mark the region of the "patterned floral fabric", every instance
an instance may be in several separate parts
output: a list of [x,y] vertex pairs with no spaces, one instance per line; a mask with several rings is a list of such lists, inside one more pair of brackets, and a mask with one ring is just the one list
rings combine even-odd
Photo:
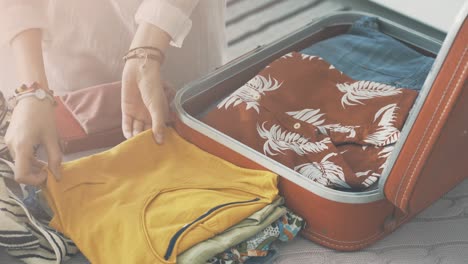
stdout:
[[288,242],[294,238],[302,228],[304,225],[304,220],[300,217],[288,211],[288,213],[266,228],[251,238],[220,254],[209,260],[207,263],[214,264],[240,264],[244,263],[251,258],[260,257],[265,257],[269,254],[272,254],[271,249],[271,245],[276,241]]
[[417,95],[416,91],[365,80],[353,80],[319,57],[293,52],[283,56],[272,63],[244,85],[220,102],[217,107],[204,117],[203,121],[215,128],[298,172],[311,180],[331,188],[353,191],[365,189],[377,181],[383,170],[411,107]]
[[8,149],[5,143],[4,137],[8,128],[11,115],[12,111],[2,93],[0,93],[0,160],[3,162],[0,162],[0,172],[4,177],[13,178],[13,172],[10,167],[7,163],[12,160]]

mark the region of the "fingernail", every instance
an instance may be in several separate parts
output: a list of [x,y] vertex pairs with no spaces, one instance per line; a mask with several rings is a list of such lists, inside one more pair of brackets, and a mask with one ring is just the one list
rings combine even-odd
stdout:
[[131,136],[131,132],[127,131],[129,130],[125,130],[124,129],[123,134],[126,139],[129,139]]
[[162,144],[163,142],[163,135],[159,133],[156,135],[156,141],[158,144]]

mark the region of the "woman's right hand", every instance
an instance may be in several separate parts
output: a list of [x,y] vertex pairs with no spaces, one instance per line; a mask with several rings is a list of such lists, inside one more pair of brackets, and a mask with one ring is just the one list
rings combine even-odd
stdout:
[[58,180],[61,176],[60,169],[61,167],[62,155],[55,123],[54,107],[49,100],[41,100],[31,97],[21,99],[14,109],[8,129],[5,136],[5,140],[13,159],[15,163],[14,173],[16,182],[32,185],[38,185],[44,182],[47,178],[47,174],[43,169],[47,164],[37,159],[35,155],[35,148],[40,145],[44,146],[47,152],[49,169]]

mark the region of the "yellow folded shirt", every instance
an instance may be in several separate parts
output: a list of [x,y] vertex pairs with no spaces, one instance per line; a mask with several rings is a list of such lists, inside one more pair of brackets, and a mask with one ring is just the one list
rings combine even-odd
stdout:
[[87,258],[94,264],[115,264],[176,263],[176,256],[192,246],[216,235],[236,224],[273,201],[277,196],[277,176],[270,172],[240,168],[201,150],[183,139],[173,129],[167,129],[164,145],[158,145],[154,142],[151,131],[147,131],[105,152],[63,164],[61,181],[57,182],[49,172],[45,193],[55,216],[49,225],[71,238]]

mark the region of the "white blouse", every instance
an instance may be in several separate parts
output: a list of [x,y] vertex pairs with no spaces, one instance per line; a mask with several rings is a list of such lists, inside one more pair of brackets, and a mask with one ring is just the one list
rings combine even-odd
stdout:
[[225,0],[70,0],[0,0],[0,90],[9,94],[19,84],[15,79],[13,61],[8,44],[12,38],[25,29],[34,28],[43,28],[43,46],[46,71],[51,89],[60,92],[70,91],[98,84],[120,80],[123,67],[122,57],[128,49],[139,22],[144,21],[160,27],[172,37],[171,46],[166,55],[166,60],[162,70],[163,78],[179,87],[203,75],[222,64],[226,44],[224,20],[225,16]]

